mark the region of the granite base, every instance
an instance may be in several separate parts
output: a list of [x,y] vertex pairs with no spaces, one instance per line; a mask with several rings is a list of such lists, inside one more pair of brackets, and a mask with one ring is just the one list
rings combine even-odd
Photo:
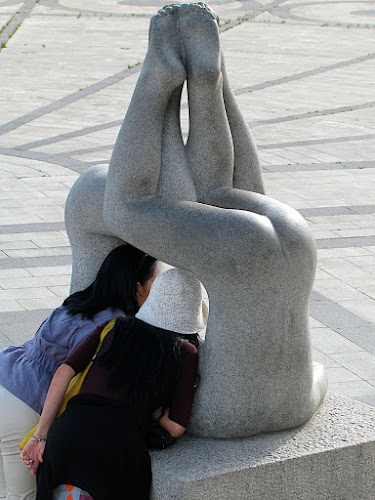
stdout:
[[311,420],[304,426],[292,430],[235,440],[221,440],[196,438],[188,435],[184,436],[171,448],[152,452],[153,479],[152,500],[370,500],[375,498],[375,408],[329,392],[323,403]]

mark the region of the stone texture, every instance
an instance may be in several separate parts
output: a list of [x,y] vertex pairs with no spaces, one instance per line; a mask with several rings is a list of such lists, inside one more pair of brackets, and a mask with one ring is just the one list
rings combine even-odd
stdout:
[[108,169],[108,165],[97,165],[86,170],[75,182],[69,192],[65,206],[65,223],[72,253],[72,273],[70,289],[71,293],[84,289],[93,282],[102,263],[109,252],[124,242],[115,237],[103,221],[103,203],[106,177]]
[[[316,248],[307,224],[295,210],[264,195],[262,179],[256,148],[230,87],[220,46],[217,25],[209,10],[191,3],[164,10],[151,20],[149,49],[129,107],[114,148],[105,184],[104,207],[104,222],[113,234],[171,265],[193,272],[207,290],[210,303],[210,313],[204,347],[200,351],[201,382],[196,392],[190,431],[200,436],[221,438],[246,436],[294,427],[307,421],[320,404],[328,386],[322,366],[312,363],[308,323],[308,304],[316,266]],[[178,90],[187,77],[188,84],[190,128],[186,147],[181,139]],[[177,162],[181,175],[176,184],[170,181],[169,171]],[[193,179],[196,198],[184,189],[190,180],[189,171]],[[159,190],[162,182],[169,183],[169,189]],[[177,25],[180,41],[176,39]]]
[[[114,149],[109,169],[99,165],[88,170],[73,184],[66,202],[65,220],[72,251],[73,266],[71,292],[90,285],[107,253],[123,241],[128,241],[164,262],[193,272],[206,288],[210,301],[210,314],[205,342],[200,355],[201,383],[196,394],[192,419],[192,431],[199,435],[218,437],[244,437],[264,432],[291,428],[306,422],[318,407],[326,391],[327,383],[322,366],[312,363],[307,310],[316,264],[316,248],[305,221],[295,210],[264,195],[262,177],[256,148],[247,125],[237,104],[226,74],[215,16],[208,8],[191,3],[165,9],[152,18],[148,53]],[[186,78],[188,82],[190,129],[186,147],[182,140],[180,125],[180,90]],[[178,29],[180,41],[175,37]]]
[[163,500],[278,500],[371,500],[375,490],[375,477],[373,472],[375,464],[375,409],[366,405],[329,392],[322,406],[307,424],[294,430],[275,433],[239,440],[224,440],[204,439],[184,436],[173,447],[161,452],[152,452],[153,480],[153,490],[152,499]]

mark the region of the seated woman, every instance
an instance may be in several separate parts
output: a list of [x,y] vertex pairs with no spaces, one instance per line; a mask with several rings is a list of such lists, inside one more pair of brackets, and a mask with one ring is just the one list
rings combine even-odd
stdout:
[[27,432],[37,423],[44,404],[49,385],[57,368],[79,343],[89,335],[96,327],[116,317],[135,314],[146,298],[156,273],[156,260],[130,245],[121,245],[112,251],[105,259],[100,268],[94,281],[84,290],[73,294],[64,301],[63,305],[55,309],[39,328],[34,338],[22,345],[12,345],[0,351],[0,468],[4,468],[5,485],[8,499],[35,500],[35,480],[25,469],[19,459],[19,444]]
[[[146,433],[152,416],[173,438],[183,434],[189,422],[197,367],[197,349],[193,344],[181,339],[179,334],[193,334],[202,329],[206,320],[206,309],[203,305],[200,282],[188,273],[170,269],[158,277],[148,299],[153,306],[142,313],[142,308],[136,318],[118,318],[103,342],[84,381],[80,394],[70,400],[64,413],[55,421],[56,415],[70,380],[89,363],[96,351],[100,338],[100,330],[96,329],[73,351],[58,369],[52,381],[34,439],[29,441],[21,454],[21,458],[34,475],[38,469],[37,482],[37,500],[53,499],[53,489],[64,482],[75,485],[87,491],[96,500],[121,497],[125,487],[127,491],[127,498],[148,499],[151,482],[151,467],[146,441]],[[169,293],[180,280],[185,294]],[[165,301],[165,292],[170,298]]]

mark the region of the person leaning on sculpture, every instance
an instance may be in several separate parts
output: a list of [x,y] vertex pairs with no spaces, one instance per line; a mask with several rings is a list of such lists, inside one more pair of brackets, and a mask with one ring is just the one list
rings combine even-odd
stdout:
[[135,314],[146,298],[156,274],[156,260],[130,245],[122,245],[111,252],[104,260],[93,283],[87,288],[68,297],[60,307],[56,308],[42,324],[33,339],[22,345],[12,345],[0,351],[0,432],[1,466],[4,470],[5,485],[8,499],[35,500],[35,481],[25,469],[19,459],[19,446],[22,439],[37,422],[43,407],[48,388],[56,369],[69,353],[99,325],[116,317]]
[[[114,147],[105,183],[103,222],[108,234],[133,244],[164,262],[193,273],[206,288],[210,303],[210,313],[205,342],[200,351],[200,383],[195,398],[190,430],[197,435],[216,437],[241,437],[295,427],[309,420],[324,398],[327,383],[323,368],[312,362],[308,325],[308,306],[316,265],[316,247],[306,222],[294,209],[263,194],[259,163],[254,161],[254,144],[228,85],[219,38],[217,18],[207,5],[200,3],[167,6],[151,19],[148,50],[134,93]],[[190,126],[186,147],[182,141],[178,118],[180,89],[187,78]],[[174,169],[178,169],[174,196],[162,196],[160,184],[168,184],[164,168]],[[167,145],[175,154],[166,164],[162,156]],[[195,197],[191,194],[192,180]],[[169,139],[165,145],[166,131]]]
[[84,380],[80,394],[70,400],[64,413],[54,422],[57,413],[70,380],[89,363],[96,351],[100,338],[100,332],[95,331],[82,341],[57,370],[50,387],[36,432],[37,436],[46,438],[46,444],[30,439],[21,454],[24,463],[34,474],[37,469],[37,500],[52,499],[53,489],[66,482],[84,489],[96,500],[122,497],[126,489],[126,498],[139,500],[148,498],[151,482],[151,466],[146,441],[146,434],[151,416],[174,438],[184,434],[190,417],[197,366],[197,349],[192,343],[181,339],[180,334],[194,334],[205,326],[206,315],[202,300],[200,283],[190,274],[172,268],[159,275],[155,281],[147,301],[134,318],[118,318],[112,329],[106,336]]

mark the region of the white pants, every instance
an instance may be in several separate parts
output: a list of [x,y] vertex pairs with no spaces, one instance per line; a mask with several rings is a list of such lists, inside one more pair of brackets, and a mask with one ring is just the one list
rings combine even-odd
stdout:
[[23,438],[39,420],[39,414],[29,407],[22,401],[0,385],[0,450],[1,454],[0,465],[0,496],[5,490],[7,494],[6,500],[35,500],[36,490],[35,478],[25,466],[20,458],[20,452],[19,445]]

